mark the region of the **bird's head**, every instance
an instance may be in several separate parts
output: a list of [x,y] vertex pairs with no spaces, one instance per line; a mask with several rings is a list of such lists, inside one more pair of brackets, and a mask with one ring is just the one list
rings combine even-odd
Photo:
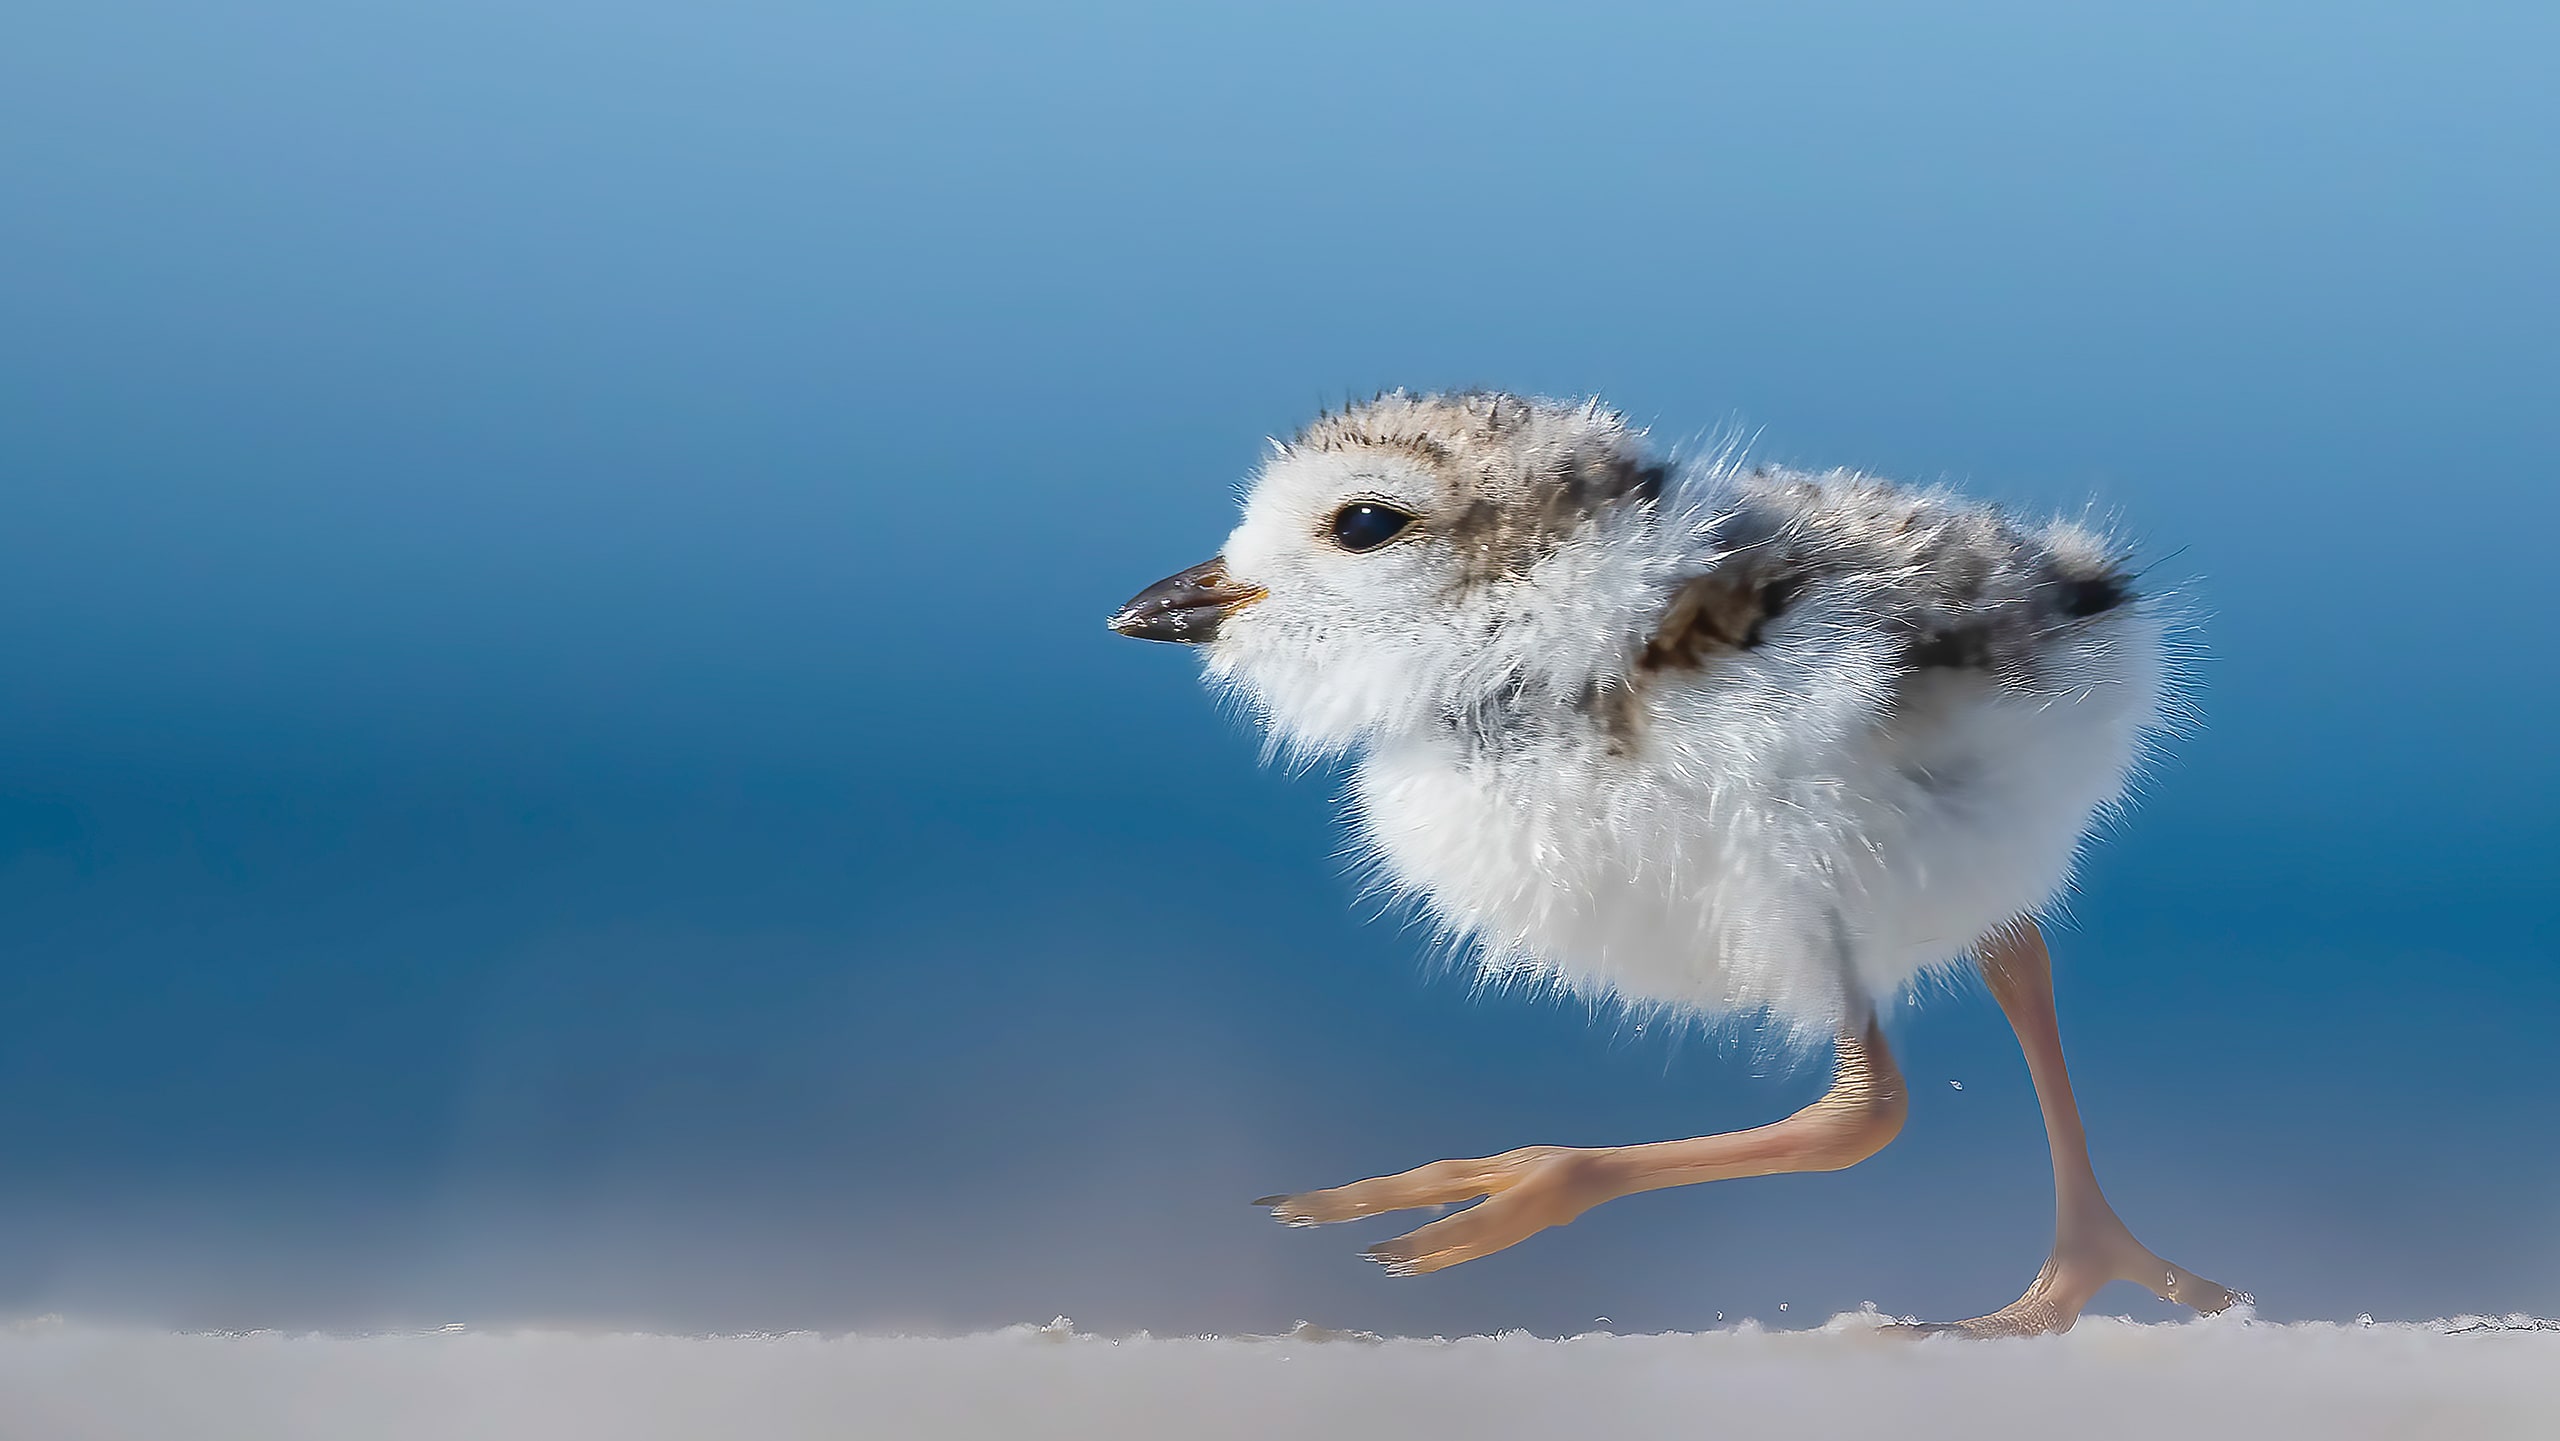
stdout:
[[1294,750],[1319,755],[1414,730],[1534,724],[1615,684],[1659,609],[1678,562],[1665,534],[1670,472],[1621,416],[1594,403],[1561,404],[1498,394],[1417,396],[1393,393],[1321,418],[1290,442],[1276,444],[1245,494],[1242,520],[1218,556],[1140,592],[1109,623],[1127,636],[1203,645],[1210,674],[1241,691]]

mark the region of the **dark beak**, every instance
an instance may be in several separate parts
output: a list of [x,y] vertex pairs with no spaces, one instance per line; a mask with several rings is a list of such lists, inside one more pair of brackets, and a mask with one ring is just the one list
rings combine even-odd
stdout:
[[1234,584],[1225,574],[1222,558],[1214,558],[1148,587],[1130,600],[1107,623],[1119,634],[1147,640],[1197,644],[1213,640],[1223,619],[1264,596],[1261,588]]

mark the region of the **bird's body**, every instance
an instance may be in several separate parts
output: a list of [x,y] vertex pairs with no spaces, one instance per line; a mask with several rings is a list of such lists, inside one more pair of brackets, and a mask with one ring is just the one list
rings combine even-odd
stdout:
[[1722,455],[1681,469],[1658,459],[1614,412],[1501,395],[1394,395],[1326,417],[1272,450],[1221,557],[1150,589],[1113,621],[1128,634],[1205,643],[1210,675],[1247,699],[1287,749],[1352,756],[1355,821],[1381,873],[1470,944],[1484,971],[1691,1013],[1756,1013],[1841,1038],[1837,1104],[1789,1134],[1779,1166],[1738,1158],[1729,1136],[1596,1153],[1519,1153],[1275,1201],[1285,1219],[1307,1222],[1490,1193],[1494,1199],[1392,1244],[1380,1258],[1404,1270],[1433,1270],[1502,1246],[1556,1168],[1607,1171],[1572,1183],[1582,1205],[1636,1188],[1855,1161],[1898,1127],[1903,1098],[1874,1020],[1878,1006],[1926,971],[1975,956],[2009,1004],[1994,960],[2058,894],[2093,818],[2117,799],[2163,705],[2161,620],[2134,592],[2118,546],[2079,524],[2018,522],[1985,505],[1858,475],[1743,468]]
[[1370,745],[1353,770],[1358,824],[1385,873],[1468,939],[1489,976],[1553,978],[1572,989],[1691,1011],[1763,1011],[1826,1035],[1931,969],[1955,964],[1979,935],[2053,898],[2092,815],[2117,796],[2160,704],[2158,624],[2124,606],[2072,615],[2088,583],[2058,577],[2108,574],[2106,552],[2076,527],[2019,530],[1983,508],[1862,478],[1706,469],[1684,478],[1654,523],[1616,541],[1630,615],[1662,615],[1682,585],[1717,586],[1731,567],[1763,568],[1795,585],[1783,609],[1744,635],[1665,658],[1642,621],[1558,692],[1497,681],[1480,705]]
[[1596,407],[1537,406],[1510,397],[1394,397],[1326,419],[1272,459],[1225,560],[1234,580],[1286,568],[1306,529],[1297,492],[1388,493],[1451,517],[1425,544],[1448,549],[1379,644],[1239,621],[1211,651],[1211,666],[1303,747],[1357,751],[1352,790],[1359,827],[1383,873],[1467,941],[1487,973],[1693,1011],[1762,1011],[1825,1033],[2057,893],[2091,814],[2116,796],[2160,703],[2160,631],[2130,598],[2109,543],[2074,524],[2019,527],[1988,507],[1863,476],[1739,468],[1723,457],[1684,470],[1652,465],[1620,418]]

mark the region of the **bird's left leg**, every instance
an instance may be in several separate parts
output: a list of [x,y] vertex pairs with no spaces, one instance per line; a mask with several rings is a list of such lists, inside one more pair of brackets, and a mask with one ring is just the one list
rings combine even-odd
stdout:
[[1433,1272],[1501,1250],[1549,1227],[1564,1225],[1601,1202],[1645,1191],[1751,1176],[1845,1169],[1876,1153],[1898,1133],[1907,1108],[1907,1091],[1880,1030],[1872,1021],[1838,1038],[1833,1084],[1822,1098],[1781,1121],[1749,1130],[1682,1140],[1607,1148],[1529,1147],[1486,1158],[1439,1161],[1402,1173],[1319,1191],[1260,1199],[1284,1224],[1313,1225],[1399,1210],[1486,1198],[1475,1206],[1368,1249],[1367,1254],[1399,1275]]

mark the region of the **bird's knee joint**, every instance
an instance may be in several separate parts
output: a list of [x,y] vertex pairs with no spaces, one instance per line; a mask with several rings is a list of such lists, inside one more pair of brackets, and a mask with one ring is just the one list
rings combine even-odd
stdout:
[[1814,1158],[1813,1169],[1838,1170],[1858,1165],[1882,1150],[1899,1134],[1908,1113],[1908,1098],[1900,1087],[1890,1087],[1842,1102],[1832,1113],[1826,1135]]
[[1906,1090],[1898,1085],[1882,1089],[1871,1098],[1863,1113],[1860,1139],[1863,1148],[1857,1159],[1863,1160],[1881,1150],[1897,1137],[1907,1118],[1909,1102]]

